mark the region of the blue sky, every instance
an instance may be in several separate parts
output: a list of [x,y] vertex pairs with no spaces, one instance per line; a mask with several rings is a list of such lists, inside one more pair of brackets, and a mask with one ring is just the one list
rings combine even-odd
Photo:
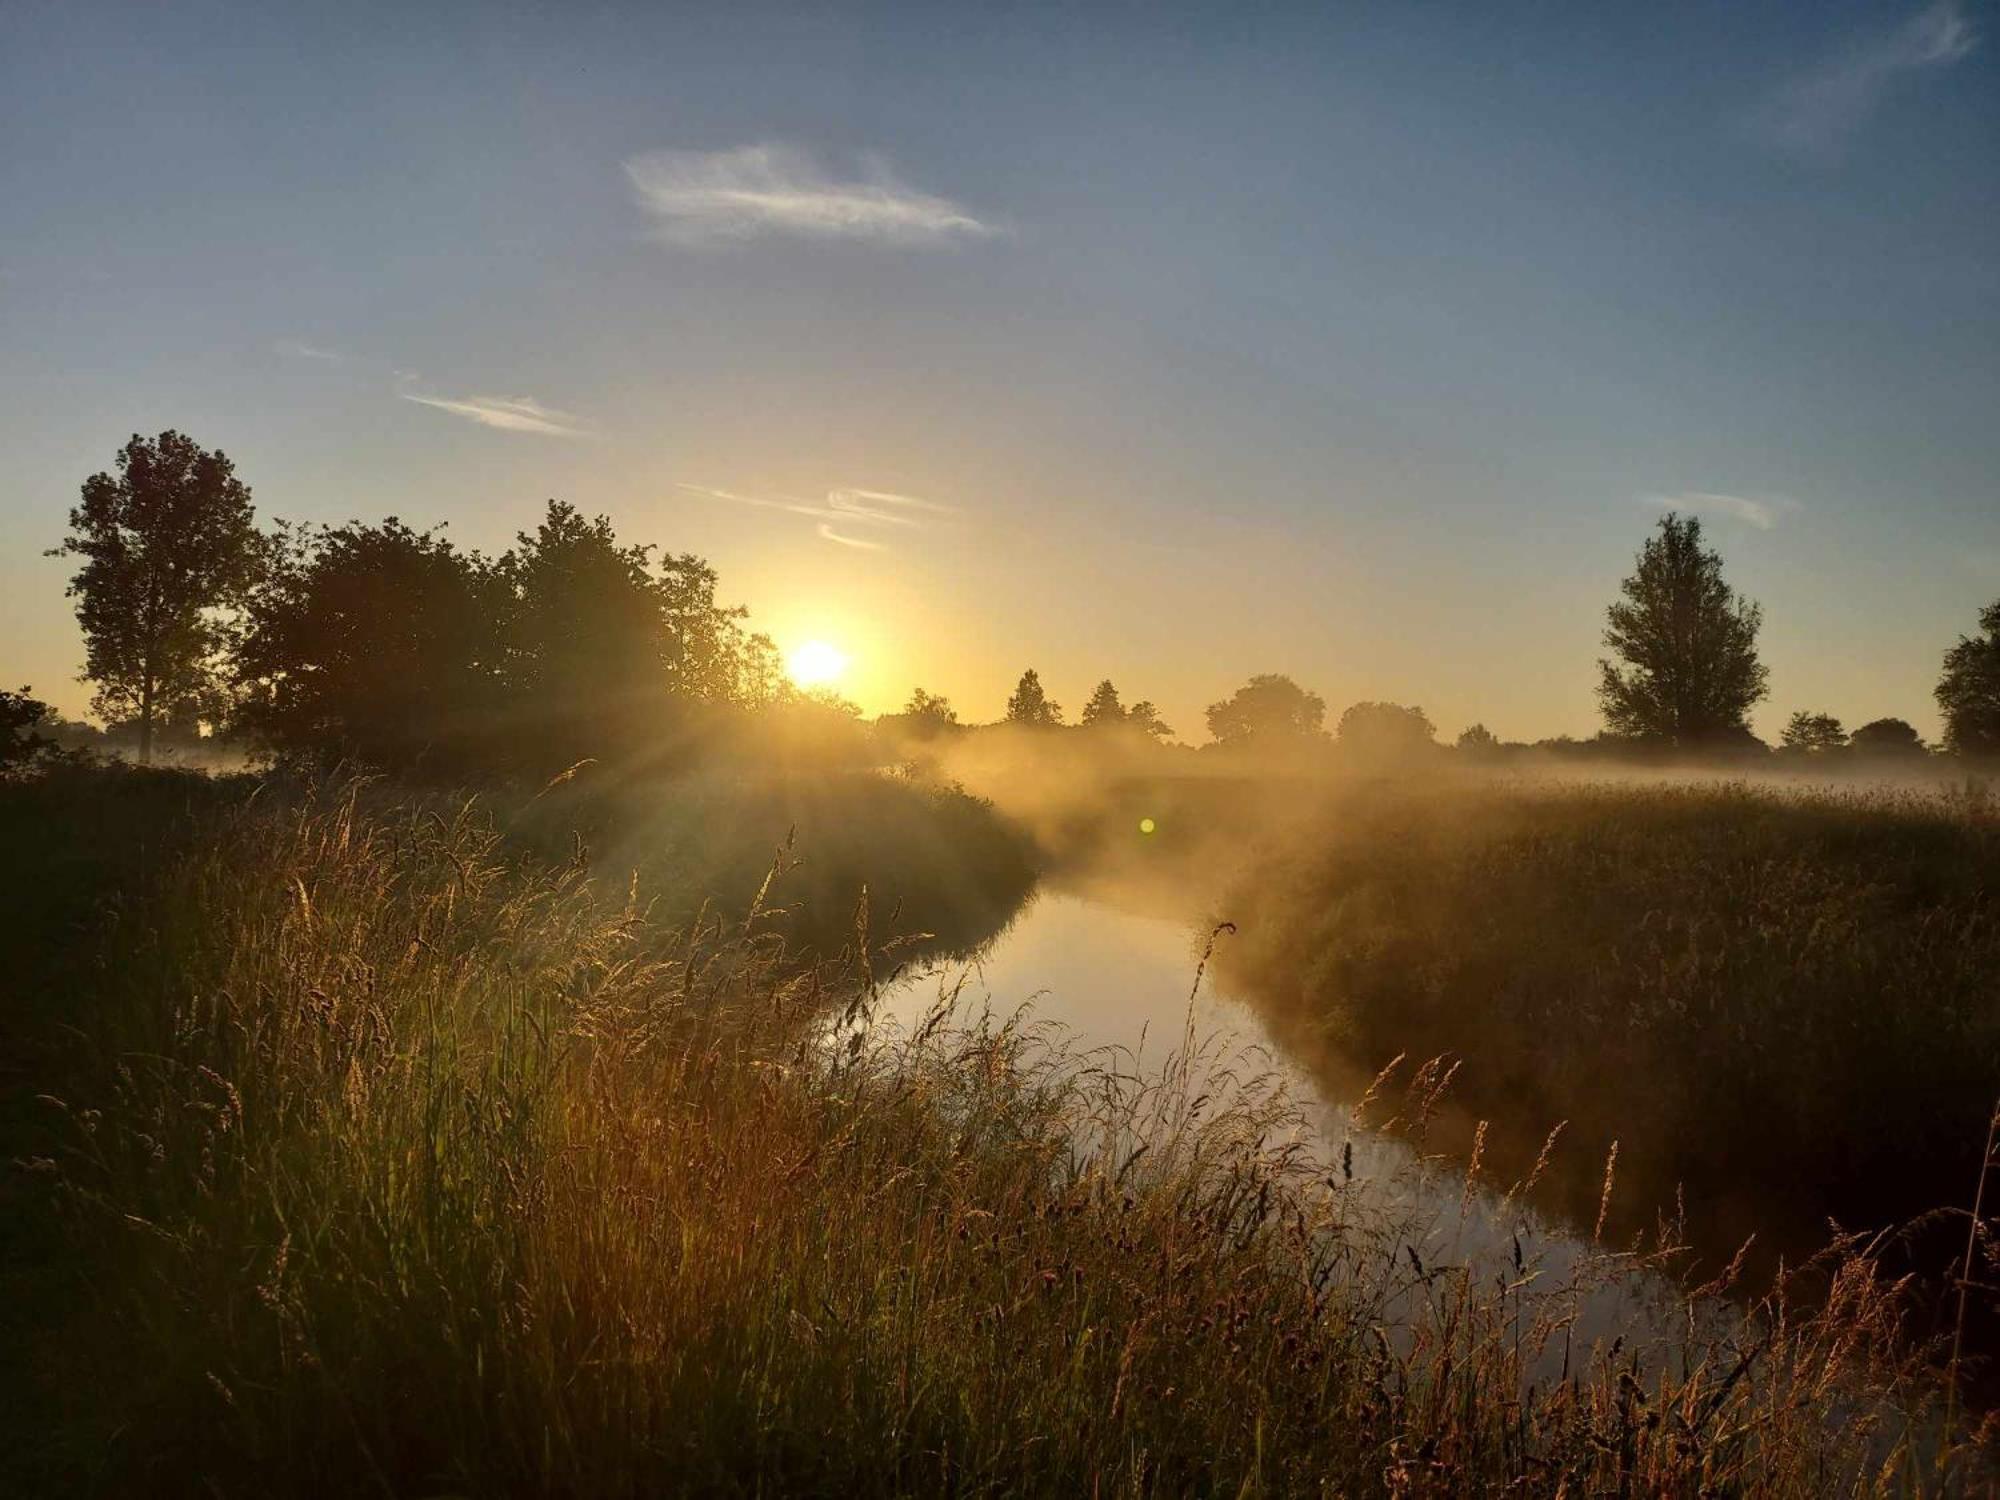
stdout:
[[1202,707],[1254,671],[1290,671],[1335,705],[1376,696],[1423,704],[1448,732],[1478,718],[1508,736],[1591,732],[1601,612],[1663,502],[1699,508],[1740,587],[1766,606],[1767,735],[1796,707],[1909,718],[1928,734],[1939,655],[2000,590],[2000,52],[1980,5],[1148,6],[97,6],[12,0],[0,28],[0,674],[76,710],[79,648],[50,546],[79,485],[132,432],[176,426],[231,453],[267,515],[444,521],[463,543],[498,549],[552,494],[613,515],[626,535],[704,554],[781,642],[826,636],[855,655],[850,693],[879,711],[921,683],[986,717],[1029,663],[1073,709],[1104,674],[1194,736]]

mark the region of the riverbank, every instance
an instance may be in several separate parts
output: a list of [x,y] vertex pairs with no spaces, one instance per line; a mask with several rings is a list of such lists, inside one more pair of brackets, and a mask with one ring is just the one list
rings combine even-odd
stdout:
[[1591,1222],[1605,1156],[1616,1141],[1624,1204],[1642,1222],[1683,1202],[1726,1256],[1743,1235],[1792,1225],[1817,1244],[1828,1218],[1869,1229],[1972,1198],[2000,1064],[2000,823],[1978,805],[1918,792],[1756,789],[1729,785],[1550,786],[1466,783],[1447,787],[1382,784],[1338,796],[1237,887],[1226,907],[1242,930],[1222,961],[1291,1049],[1371,1072],[1397,1056],[1457,1063],[1453,1093],[1471,1119],[1486,1118],[1489,1157],[1533,1159],[1549,1126],[1567,1120],[1569,1216]]
[[[1863,1247],[1851,1247],[1830,1304],[1783,1319],[1738,1313],[1685,1347],[1571,1348],[1566,1379],[1543,1385],[1523,1373],[1563,1343],[1577,1290],[1526,1262],[1502,1285],[1412,1255],[1394,1225],[1359,1214],[1344,1167],[1273,1149],[1287,1106],[1254,1088],[1211,1119],[1162,1075],[1080,1074],[1022,1032],[941,1025],[913,1044],[816,1054],[827,1014],[866,998],[856,967],[800,962],[738,912],[695,929],[660,926],[627,880],[600,886],[583,861],[525,860],[477,815],[340,794],[230,798],[183,786],[148,814],[136,780],[65,808],[32,784],[0,787],[0,815],[54,871],[44,928],[16,933],[8,1041],[8,1301],[28,1390],[8,1406],[7,1480],[22,1493],[568,1493],[1455,1493],[1500,1487],[1804,1493],[1923,1487],[1973,1461],[1961,1424],[1942,1454],[1909,1436],[1938,1432],[1931,1386]],[[1606,1249],[1591,1275],[1622,1274],[1633,1254]]]

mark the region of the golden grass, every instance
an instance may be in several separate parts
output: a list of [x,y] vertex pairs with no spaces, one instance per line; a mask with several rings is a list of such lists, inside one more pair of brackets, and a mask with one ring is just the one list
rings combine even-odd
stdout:
[[1980,1437],[1941,1441],[1934,1385],[1899,1334],[1901,1297],[1862,1240],[1837,1246],[1823,1304],[1793,1306],[1782,1287],[1748,1311],[1702,1296],[1679,1306],[1668,1333],[1588,1349],[1573,1337],[1590,1285],[1672,1263],[1671,1246],[1606,1248],[1561,1277],[1520,1252],[1504,1271],[1434,1263],[1352,1169],[1284,1146],[1290,1106],[1262,1079],[1191,1101],[1187,1054],[1147,1079],[1071,1057],[1024,1028],[962,1023],[945,1007],[916,1038],[892,1044],[828,1019],[865,1006],[872,982],[858,957],[802,967],[753,922],[662,930],[633,885],[599,889],[580,861],[542,866],[509,852],[477,805],[402,804],[352,787],[202,811],[187,850],[153,868],[71,999],[74,1030],[47,1068],[29,1214],[60,1217],[84,1298],[54,1299],[36,1345],[39,1374],[67,1392],[48,1431],[11,1434],[34,1492],[647,1495],[662,1493],[1054,1494],[1877,1493],[1972,1482]]

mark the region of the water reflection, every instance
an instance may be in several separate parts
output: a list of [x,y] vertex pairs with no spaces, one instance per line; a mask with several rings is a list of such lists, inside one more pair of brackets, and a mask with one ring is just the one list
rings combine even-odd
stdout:
[[931,958],[914,962],[882,990],[873,1023],[889,1034],[913,1034],[935,1020],[941,996],[955,997],[954,1024],[967,1026],[985,1014],[1000,1022],[1022,1013],[1060,1034],[1080,1063],[1151,1077],[1184,1048],[1191,1048],[1190,1094],[1212,1096],[1216,1108],[1247,1079],[1277,1077],[1296,1106],[1295,1141],[1273,1140],[1272,1147],[1296,1144],[1344,1180],[1357,1214],[1393,1229],[1414,1263],[1433,1270],[1464,1266],[1503,1285],[1529,1274],[1542,1288],[1574,1286],[1574,1322],[1568,1340],[1548,1351],[1536,1378],[1559,1377],[1564,1363],[1600,1341],[1677,1343],[1689,1333],[1678,1292],[1662,1278],[1547,1218],[1507,1184],[1469,1186],[1461,1161],[1404,1136],[1358,1124],[1355,1111],[1372,1081],[1326,1055],[1311,1058],[1311,1069],[1289,1054],[1253,1007],[1210,968],[1194,986],[1208,931],[1179,921],[1115,906],[1094,893],[1042,886],[1000,932],[968,958]]

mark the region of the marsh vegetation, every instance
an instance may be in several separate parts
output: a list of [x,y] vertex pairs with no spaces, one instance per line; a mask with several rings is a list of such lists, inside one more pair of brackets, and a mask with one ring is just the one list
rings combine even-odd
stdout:
[[[662,922],[643,883],[513,845],[487,805],[357,784],[250,786],[111,769],[0,786],[9,834],[50,838],[40,872],[9,868],[10,899],[37,924],[16,933],[9,1100],[8,1307],[29,1372],[6,1462],[22,1492],[751,1492],[1457,1492],[1506,1487],[1813,1494],[1971,1482],[1973,1424],[1953,1416],[1876,1240],[1841,1240],[1804,1302],[1782,1281],[1745,1307],[1703,1292],[1667,1334],[1588,1346],[1572,1337],[1576,1302],[1596,1279],[1674,1270],[1672,1241],[1610,1239],[1555,1273],[1529,1247],[1503,1276],[1435,1260],[1356,1188],[1352,1159],[1316,1159],[1292,1141],[1293,1105],[1252,1078],[1207,1109],[1188,1096],[1185,1052],[1145,1076],[1085,1065],[1024,1027],[939,1018],[913,1036],[822,1049],[826,1017],[870,1004],[865,945],[813,962],[789,950],[749,911]],[[1436,1107],[1436,1069],[1407,1096],[1406,1114]]]

